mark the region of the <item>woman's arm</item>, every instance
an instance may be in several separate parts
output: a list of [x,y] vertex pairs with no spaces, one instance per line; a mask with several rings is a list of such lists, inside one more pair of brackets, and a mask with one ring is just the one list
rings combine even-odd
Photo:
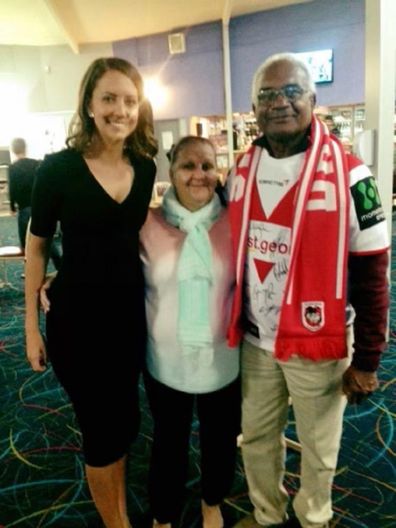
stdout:
[[26,312],[25,325],[27,358],[31,366],[34,371],[44,371],[46,368],[46,350],[44,340],[41,334],[39,326],[39,292],[45,278],[45,274],[48,257],[48,251],[51,238],[45,238],[36,236],[30,233],[27,248],[25,274],[25,292]]

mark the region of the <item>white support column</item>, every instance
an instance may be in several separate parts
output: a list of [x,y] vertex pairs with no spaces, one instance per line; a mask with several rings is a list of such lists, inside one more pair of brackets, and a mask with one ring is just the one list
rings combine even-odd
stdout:
[[228,160],[229,168],[233,165],[234,160],[233,151],[233,140],[232,117],[232,105],[231,82],[230,50],[229,35],[229,24],[232,8],[233,0],[226,0],[224,5],[222,21],[223,53],[224,80],[225,100],[226,119],[227,127]]
[[395,30],[396,12],[396,0],[366,0],[365,35],[366,42],[365,101],[365,129],[375,130],[375,147],[374,164],[371,169],[376,177],[389,228],[389,234],[391,240],[392,216],[392,193],[393,171],[395,90],[396,36]]

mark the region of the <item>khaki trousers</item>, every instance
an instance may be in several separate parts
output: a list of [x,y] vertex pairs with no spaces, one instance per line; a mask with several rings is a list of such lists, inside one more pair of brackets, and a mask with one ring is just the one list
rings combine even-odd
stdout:
[[291,398],[295,416],[297,433],[301,447],[301,473],[300,488],[293,502],[293,508],[303,528],[320,528],[332,518],[331,488],[336,468],[342,430],[343,415],[347,400],[341,390],[342,375],[348,366],[350,359],[320,361],[316,362],[295,357],[285,362],[274,359],[271,353],[244,341],[242,348],[242,429],[243,435],[242,452],[251,500],[255,508],[255,515],[257,522],[264,525],[280,523],[285,520],[288,496],[283,484],[286,454],[284,432],[287,422],[289,395]]

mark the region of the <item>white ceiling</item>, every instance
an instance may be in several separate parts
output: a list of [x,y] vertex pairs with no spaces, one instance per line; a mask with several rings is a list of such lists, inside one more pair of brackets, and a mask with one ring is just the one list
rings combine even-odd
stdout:
[[39,46],[67,44],[78,54],[81,44],[113,41],[171,31],[188,26],[220,20],[254,12],[276,8],[287,5],[308,2],[313,0],[0,0],[0,45],[35,45]]

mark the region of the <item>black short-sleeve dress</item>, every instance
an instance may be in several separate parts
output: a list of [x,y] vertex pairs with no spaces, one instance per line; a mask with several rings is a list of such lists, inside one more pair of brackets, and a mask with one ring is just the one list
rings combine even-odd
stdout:
[[39,168],[33,192],[31,231],[35,236],[50,237],[55,230],[56,222],[60,221],[63,243],[63,258],[61,267],[49,293],[51,305],[46,322],[47,353],[56,375],[70,397],[82,432],[86,464],[99,467],[115,462],[125,454],[138,431],[139,423],[138,378],[145,352],[146,330],[143,275],[138,250],[139,231],[145,220],[155,177],[155,165],[153,160],[131,158],[135,174],[130,192],[122,203],[115,202],[93,176],[81,154],[72,148],[47,156]]

